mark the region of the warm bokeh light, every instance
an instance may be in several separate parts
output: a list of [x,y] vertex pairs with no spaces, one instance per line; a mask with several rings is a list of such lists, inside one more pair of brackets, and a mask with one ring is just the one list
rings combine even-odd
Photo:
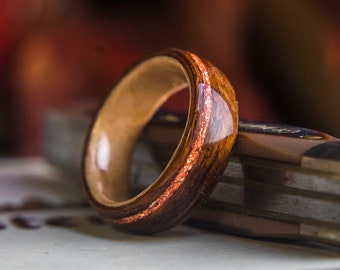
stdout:
[[[135,61],[147,53],[167,47],[176,47],[189,50],[211,61],[225,73],[233,85],[238,95],[241,118],[284,122],[321,130],[340,137],[340,107],[338,103],[340,99],[340,23],[338,16],[340,9],[339,1],[326,1],[214,0],[162,1],[148,0],[136,1],[54,0],[50,1],[36,0],[2,0],[0,7],[0,155],[40,155],[44,114],[52,107],[67,107],[90,100],[97,100],[107,93],[120,75]],[[180,99],[177,104],[183,104]]]

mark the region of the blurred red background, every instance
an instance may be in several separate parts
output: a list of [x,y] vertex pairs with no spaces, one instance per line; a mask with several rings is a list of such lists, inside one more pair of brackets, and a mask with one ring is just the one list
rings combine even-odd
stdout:
[[56,0],[1,0],[0,7],[0,155],[37,155],[41,154],[42,121],[47,110],[53,107],[68,107],[80,102],[99,99],[105,95],[121,74],[135,61],[146,53],[168,47],[176,47],[189,50],[211,61],[227,75],[237,92],[241,118],[270,121],[279,121],[321,130],[340,137],[340,88],[340,20],[340,1],[328,1],[214,0],[161,1],[149,0],[134,1]]

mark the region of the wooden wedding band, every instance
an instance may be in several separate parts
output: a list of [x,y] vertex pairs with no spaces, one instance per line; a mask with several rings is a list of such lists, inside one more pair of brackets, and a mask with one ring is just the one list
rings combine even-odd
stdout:
[[[163,231],[172,227],[188,218],[191,211],[210,194],[218,178],[223,172],[227,164],[229,155],[236,137],[238,125],[238,108],[234,90],[225,75],[209,62],[201,59],[189,52],[177,49],[169,49],[152,55],[142,60],[125,74],[104,101],[93,122],[84,148],[83,163],[84,187],[90,202],[100,215],[118,227],[129,231],[148,234]],[[167,165],[157,179],[146,189],[133,198],[129,197],[130,162],[135,144],[143,129],[154,114],[169,97],[185,87],[189,87],[190,101],[186,125],[177,147]]]

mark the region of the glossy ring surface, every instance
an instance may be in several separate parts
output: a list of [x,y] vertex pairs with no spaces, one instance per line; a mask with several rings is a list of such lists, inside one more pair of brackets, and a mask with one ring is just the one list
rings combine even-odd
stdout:
[[[236,137],[238,125],[238,109],[234,90],[225,75],[209,62],[201,59],[192,53],[177,49],[169,49],[152,55],[142,60],[124,75],[106,98],[98,112],[88,135],[83,157],[83,170],[85,191],[92,205],[103,217],[115,225],[126,230],[141,233],[155,233],[168,229],[187,219],[192,209],[209,195],[216,183],[218,177],[223,173]],[[158,178],[147,188],[135,197],[128,198],[129,167],[134,145],[146,124],[167,98],[185,87],[189,85],[190,101],[186,125],[180,141],[168,164]]]

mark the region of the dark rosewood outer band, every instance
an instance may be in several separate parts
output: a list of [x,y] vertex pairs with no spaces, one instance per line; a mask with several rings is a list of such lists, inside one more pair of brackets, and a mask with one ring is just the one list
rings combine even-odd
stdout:
[[[140,62],[126,73],[108,96],[99,110],[87,138],[83,159],[84,187],[91,203],[98,212],[109,221],[122,229],[142,233],[156,233],[170,228],[185,220],[189,215],[192,209],[209,195],[226,166],[237,133],[238,117],[237,103],[234,91],[226,77],[214,66],[209,62],[201,59],[189,52],[176,49],[170,49],[152,55]],[[143,129],[152,116],[169,97],[189,85],[190,99],[187,121],[181,140],[167,165],[156,181],[136,196],[129,199],[129,167],[134,145]]]

